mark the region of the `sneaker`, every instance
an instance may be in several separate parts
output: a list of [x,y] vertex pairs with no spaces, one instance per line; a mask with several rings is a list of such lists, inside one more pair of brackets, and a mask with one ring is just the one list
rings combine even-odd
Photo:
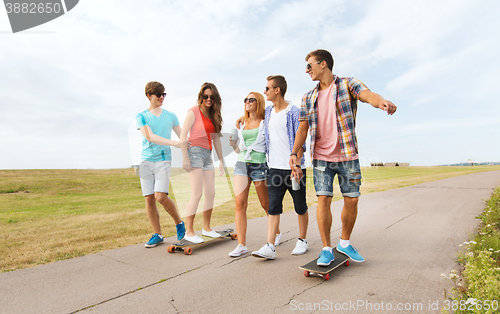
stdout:
[[204,242],[204,240],[200,238],[200,237],[196,235],[192,237],[190,237],[187,235],[185,235],[184,238],[185,240],[193,243],[196,244]]
[[163,237],[160,237],[156,232],[145,245],[145,247],[150,248],[154,247],[158,244],[162,243],[164,241]]
[[361,262],[365,261],[363,257],[358,253],[357,249],[350,245],[348,247],[344,248],[339,243],[337,246],[337,251],[346,255],[354,261],[357,262]]
[[263,246],[257,251],[252,252],[252,256],[260,258],[264,258],[268,260],[274,260],[276,255],[275,251],[271,248],[269,244],[266,244]]
[[248,253],[247,247],[242,245],[243,244],[238,244],[238,246],[231,252],[229,254],[230,257],[238,257],[246,253]]
[[305,253],[308,249],[308,245],[306,241],[307,240],[299,239],[298,239],[295,247],[291,253],[293,255],[300,255]]
[[325,249],[326,250],[322,250],[317,261],[317,265],[320,266],[329,266],[334,259],[334,255],[330,251]]
[[280,245],[281,241],[281,232],[280,234],[276,234],[276,236],[274,246],[276,246]]
[[185,230],[186,232],[185,226],[183,221],[180,221],[182,222],[176,225],[177,235],[177,240],[179,241],[183,239],[185,235]]
[[202,230],[202,235],[205,236],[215,238],[221,237],[221,235],[215,231],[213,230],[209,232],[208,232],[203,229]]

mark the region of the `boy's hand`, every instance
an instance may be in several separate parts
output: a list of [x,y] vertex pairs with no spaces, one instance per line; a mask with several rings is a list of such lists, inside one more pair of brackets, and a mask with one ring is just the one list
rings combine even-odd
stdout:
[[392,102],[384,99],[379,104],[379,108],[387,112],[389,114],[387,115],[392,115],[396,112],[397,108]]
[[235,126],[237,129],[240,129],[240,127],[244,120],[244,116],[241,117],[236,121]]

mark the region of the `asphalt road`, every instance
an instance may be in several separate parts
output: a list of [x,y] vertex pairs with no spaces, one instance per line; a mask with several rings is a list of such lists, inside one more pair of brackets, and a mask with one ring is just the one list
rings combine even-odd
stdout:
[[[300,256],[291,256],[298,234],[296,213],[290,212],[283,215],[281,221],[284,243],[277,247],[277,260],[267,261],[246,255],[240,258],[231,258],[227,255],[238,243],[229,239],[216,241],[195,248],[190,257],[181,253],[167,254],[167,243],[148,250],[141,244],[26,269],[0,274],[0,313],[69,313],[79,311],[86,313],[286,313],[290,312],[385,313],[437,313],[444,304],[444,291],[451,289],[451,284],[439,275],[457,269],[456,256],[459,247],[477,227],[479,222],[475,217],[482,212],[486,201],[500,181],[500,170],[467,175],[378,193],[360,196],[358,219],[351,240],[367,261],[363,263],[351,262],[350,267],[341,267],[333,271],[328,282],[318,277],[305,277],[299,267],[317,257],[322,248],[315,217],[315,208],[310,208],[310,221],[308,234],[309,252]],[[266,242],[266,217],[249,221],[247,245],[250,250],[256,250]],[[335,244],[340,235],[340,212],[343,202],[336,202],[331,205],[334,218],[332,237]],[[166,243],[177,242],[172,238],[167,238]],[[217,228],[235,227],[231,224]]]

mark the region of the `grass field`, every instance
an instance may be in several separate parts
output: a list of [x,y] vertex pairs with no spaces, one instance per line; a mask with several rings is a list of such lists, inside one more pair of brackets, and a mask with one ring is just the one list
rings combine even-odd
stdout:
[[[153,233],[146,216],[139,180],[132,168],[109,170],[0,170],[0,266],[1,272],[10,271],[134,244],[146,242]],[[361,193],[366,194],[470,173],[495,170],[500,170],[500,166],[477,166],[475,167],[395,167],[363,168]],[[216,177],[216,205],[212,220],[213,227],[234,222],[234,200],[227,177]],[[182,169],[173,169],[170,194],[177,204],[182,216],[185,212],[185,206],[190,196],[188,176]],[[249,202],[248,219],[265,215],[252,187]],[[168,237],[174,234],[175,227],[163,208],[160,213],[164,237]],[[316,201],[312,179],[312,169],[308,169],[308,203],[311,207]],[[291,198],[287,195],[285,202],[285,211],[292,211]],[[195,220],[195,230],[201,230],[201,216]],[[337,186],[334,200],[342,199]]]
[[454,285],[448,298],[445,302],[443,313],[484,313],[488,314],[499,313],[500,305],[500,197],[500,187],[498,187],[488,201],[483,213],[476,218],[481,219],[481,223],[476,233],[471,236],[471,240],[459,245],[466,249],[459,252],[458,259],[461,266],[458,271],[453,269],[449,275],[442,274],[443,277],[452,281]]

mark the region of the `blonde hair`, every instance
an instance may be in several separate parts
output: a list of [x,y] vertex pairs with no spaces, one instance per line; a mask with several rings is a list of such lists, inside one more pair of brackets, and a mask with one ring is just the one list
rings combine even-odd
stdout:
[[[250,92],[249,95],[252,94],[254,95],[257,101],[257,115],[262,121],[265,117],[265,99],[263,95],[258,92]],[[249,112],[245,110],[244,109],[244,114],[245,118],[244,121],[246,122],[249,118]]]

